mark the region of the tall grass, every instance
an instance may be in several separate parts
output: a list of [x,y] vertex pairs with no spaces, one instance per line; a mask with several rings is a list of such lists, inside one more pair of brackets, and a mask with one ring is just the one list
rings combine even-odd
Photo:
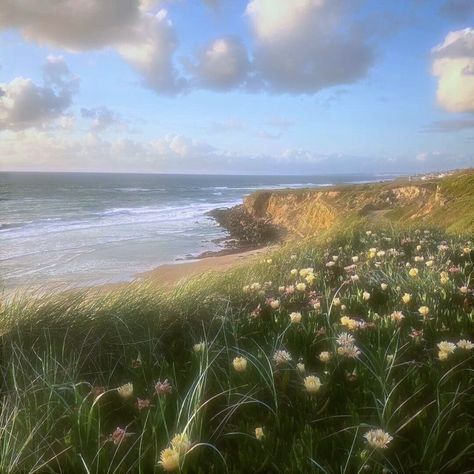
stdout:
[[[452,473],[472,472],[474,457],[474,394],[473,349],[455,346],[441,354],[438,343],[473,339],[473,244],[467,236],[451,237],[437,232],[353,229],[289,245],[257,261],[221,275],[206,274],[167,290],[139,283],[115,292],[72,292],[35,298],[18,297],[2,304],[0,311],[1,352],[0,467],[2,472],[150,473],[173,467],[163,461],[163,449],[177,455],[177,471],[203,473],[295,472]],[[363,435],[379,428],[394,438],[383,447],[369,443]],[[305,388],[308,376],[317,376],[322,385],[312,393]],[[174,435],[181,434],[191,442],[180,451]],[[236,371],[233,361],[238,356],[246,361],[245,370]],[[291,323],[290,313],[301,312],[301,323]],[[341,333],[354,339],[353,346],[341,343]],[[287,351],[287,361],[275,356],[276,351]],[[419,307],[429,307],[428,315],[422,316]],[[408,303],[401,301],[405,293],[412,295]],[[116,390],[130,382],[132,390]],[[412,268],[418,268],[417,276],[409,275]]]

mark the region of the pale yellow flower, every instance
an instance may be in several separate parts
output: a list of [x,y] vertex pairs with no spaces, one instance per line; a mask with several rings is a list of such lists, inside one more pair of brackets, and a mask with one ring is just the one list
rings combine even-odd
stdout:
[[381,429],[377,429],[375,430],[371,430],[363,435],[366,439],[369,446],[375,449],[383,449],[387,448],[388,444],[393,440],[393,437],[389,434]]
[[160,456],[160,463],[162,467],[165,471],[170,472],[177,471],[179,468],[179,464],[180,458],[179,454],[175,449],[171,448],[167,448],[162,450]]
[[419,314],[425,318],[427,318],[428,314],[429,314],[430,310],[428,306],[421,306],[418,310]]
[[262,427],[258,427],[256,428],[255,429],[255,436],[257,440],[261,440],[265,435]]
[[331,357],[332,357],[330,352],[326,351],[324,351],[320,353],[318,357],[321,362],[326,363],[330,361]]
[[321,383],[320,379],[316,376],[308,376],[304,378],[304,384],[305,390],[309,393],[313,394],[318,392],[319,391],[322,384]]
[[463,286],[459,288],[459,290],[462,294],[466,294],[470,291],[469,290],[467,286]]
[[409,275],[412,277],[417,277],[418,275],[418,269],[416,268],[411,268],[409,271]]
[[293,312],[289,315],[290,319],[290,322],[293,324],[297,324],[301,323],[302,318],[302,314],[299,312]]
[[403,303],[407,304],[411,301],[412,295],[408,293],[404,293],[404,296],[403,294],[402,299]]
[[405,317],[401,311],[394,311],[390,316],[391,320],[394,322],[401,322]]
[[449,353],[444,351],[439,351],[438,353],[438,357],[440,361],[444,361],[445,360],[449,357]]
[[198,353],[200,352],[204,352],[206,347],[206,343],[202,341],[203,342],[201,342],[194,344],[193,348],[194,352]]
[[364,291],[362,295],[363,299],[364,300],[366,301],[370,299],[371,295],[369,292],[365,291]]
[[298,362],[296,366],[298,371],[301,373],[304,373],[305,371],[305,364],[301,362]]
[[333,300],[333,304],[336,308],[337,307],[341,305],[341,301],[340,298],[336,297]]
[[298,270],[296,269],[292,269],[290,272],[290,273],[292,276],[296,276],[298,274]]
[[359,261],[359,257],[357,256],[353,256],[352,259],[353,263],[357,263]]
[[340,321],[341,325],[346,326],[349,330],[353,330],[358,328],[359,326],[359,322],[346,316],[344,316],[340,318]]
[[388,287],[388,284],[386,283],[381,283],[381,286],[380,284],[382,291],[386,291]]
[[125,399],[132,397],[133,395],[134,388],[132,383],[127,383],[117,388],[117,393],[118,391],[119,396]]
[[428,267],[432,267],[434,264],[433,260],[429,260],[424,264]]
[[351,274],[351,278],[352,282],[356,282],[359,281],[359,276],[356,274],[352,275]]
[[275,299],[271,300],[269,304],[272,309],[278,309],[280,306],[280,301]]
[[302,292],[306,291],[306,284],[302,282],[301,282],[296,285],[296,290],[300,292]]
[[232,363],[235,371],[239,372],[243,372],[246,371],[247,365],[247,360],[243,357],[235,357]]
[[440,351],[445,352],[449,354],[452,354],[456,348],[456,345],[453,343],[447,341],[443,341],[439,343],[438,342],[437,346]]

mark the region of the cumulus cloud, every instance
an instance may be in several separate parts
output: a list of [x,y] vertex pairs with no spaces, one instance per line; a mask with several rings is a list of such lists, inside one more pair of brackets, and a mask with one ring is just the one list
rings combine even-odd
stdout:
[[179,77],[173,61],[173,56],[178,44],[173,25],[168,18],[165,10],[154,11],[160,6],[160,2],[149,0],[134,1],[128,0],[62,0],[58,2],[47,0],[0,0],[0,28],[17,28],[27,40],[49,44],[77,52],[108,47],[112,47],[143,76],[143,84],[159,93],[169,94],[178,92],[184,88],[184,79]]
[[214,41],[205,48],[198,54],[196,63],[187,67],[193,75],[198,85],[205,88],[220,90],[226,90],[234,88],[242,84],[245,80],[250,65],[246,48],[238,38],[231,37],[227,38],[221,38]]
[[438,79],[437,96],[437,100],[441,107],[450,112],[474,112],[474,28],[466,28],[466,29],[450,32],[445,38],[443,42],[432,50],[433,58],[432,72]]
[[40,85],[34,83],[31,79],[18,77],[7,83],[0,83],[0,129],[8,129],[19,130],[31,127],[40,127],[55,119],[59,118],[71,106],[73,95],[77,92],[78,84],[78,79],[71,74],[63,58],[59,57],[49,56],[43,68],[44,84]]
[[350,19],[351,2],[347,0],[295,0],[291,2],[284,0],[250,0],[245,13],[250,21],[255,41],[255,70],[265,87],[275,92],[313,93],[323,88],[356,81],[366,75],[374,59],[374,53],[368,41],[368,36]]

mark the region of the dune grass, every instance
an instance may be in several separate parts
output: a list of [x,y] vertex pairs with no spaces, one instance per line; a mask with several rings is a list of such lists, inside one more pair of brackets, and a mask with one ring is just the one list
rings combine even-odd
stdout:
[[19,296],[0,307],[1,348],[0,467],[2,472],[146,473],[170,470],[193,473],[307,472],[324,473],[471,473],[474,457],[474,373],[472,276],[474,256],[473,243],[469,236],[448,236],[436,230],[350,229],[287,245],[259,261],[221,274],[205,274],[170,290],[139,283],[117,292],[74,292],[37,298]]

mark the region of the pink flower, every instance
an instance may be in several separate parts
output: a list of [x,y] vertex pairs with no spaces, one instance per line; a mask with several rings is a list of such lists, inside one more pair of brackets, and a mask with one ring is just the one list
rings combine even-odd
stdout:
[[172,393],[172,387],[170,383],[169,383],[167,379],[165,379],[164,382],[158,381],[155,386],[155,390],[158,396],[159,395],[168,395]]
[[141,399],[137,398],[137,406],[139,410],[145,409],[150,407],[151,405],[151,404],[150,400],[146,399]]
[[117,427],[114,431],[109,437],[109,441],[112,441],[115,445],[119,445],[120,444],[124,441],[126,437],[132,435],[126,432],[126,427],[125,429],[123,428]]

